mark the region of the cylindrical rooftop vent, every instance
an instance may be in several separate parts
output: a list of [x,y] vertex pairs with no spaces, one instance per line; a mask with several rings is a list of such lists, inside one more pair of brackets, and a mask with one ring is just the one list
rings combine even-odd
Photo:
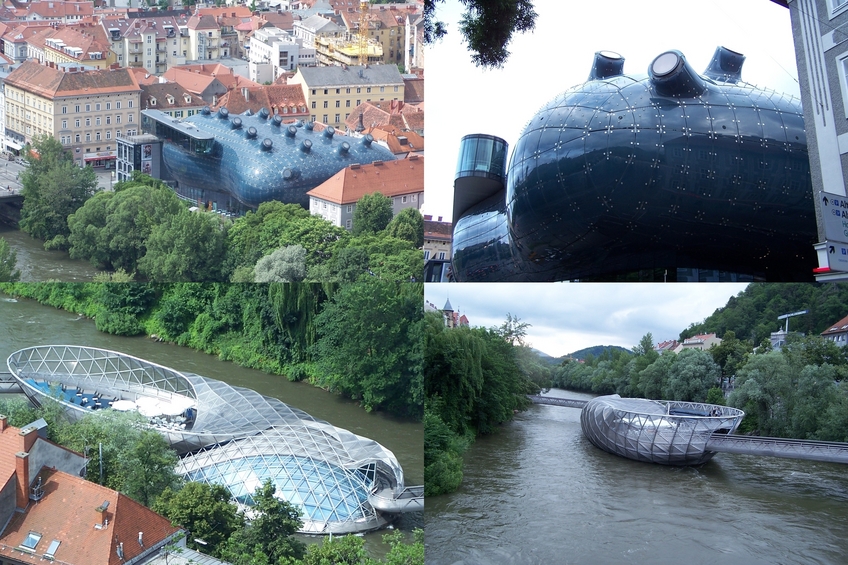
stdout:
[[227,119],[229,114],[229,112],[226,107],[221,107],[218,111],[218,116],[223,119]]
[[366,134],[366,135],[362,137],[362,142],[360,143],[366,147],[370,147],[374,139],[372,135],[370,134]]
[[305,138],[302,142],[300,147],[302,152],[307,153],[311,151],[312,144],[311,140]]
[[624,58],[617,53],[610,51],[598,51],[595,54],[592,68],[588,80],[597,80],[615,76],[619,76],[623,74],[623,70]]
[[238,117],[234,117],[231,123],[231,128],[233,129],[237,129],[241,128],[242,124],[242,119]]
[[259,111],[257,115],[262,119],[267,119],[270,114],[267,108],[263,107],[259,110]]
[[314,126],[313,122],[309,121],[305,123],[305,128],[310,131],[313,130]]
[[346,154],[348,153],[350,149],[350,145],[348,142],[344,141],[339,146],[338,150],[339,154]]
[[261,146],[263,150],[268,151],[272,149],[273,145],[273,143],[271,139],[267,138],[264,138],[262,142]]
[[691,68],[682,53],[676,50],[670,50],[656,57],[649,67],[649,74],[651,82],[654,86],[657,93],[664,96],[683,97],[691,98],[696,97],[704,93],[706,89],[705,81]]
[[274,115],[271,120],[271,124],[278,127],[282,124],[282,117],[278,115]]
[[297,128],[293,125],[289,125],[286,129],[285,133],[286,137],[293,138],[296,136],[297,132]]
[[713,57],[704,75],[715,80],[736,84],[741,78],[741,69],[745,60],[744,55],[721,46],[717,47]]
[[335,133],[335,131],[334,127],[330,126],[328,126],[324,131],[324,136],[330,139],[332,139]]
[[295,179],[299,176],[299,172],[297,169],[289,168],[285,168],[283,171],[283,176],[284,180],[290,181]]
[[252,126],[247,129],[246,136],[251,139],[256,138],[257,134],[257,131],[255,127]]
[[211,110],[209,106],[205,106],[201,109],[201,113],[204,115],[208,115],[211,114]]

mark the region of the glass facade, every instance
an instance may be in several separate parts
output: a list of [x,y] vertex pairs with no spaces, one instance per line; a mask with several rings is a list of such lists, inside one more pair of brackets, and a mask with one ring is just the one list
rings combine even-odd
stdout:
[[268,478],[273,480],[279,496],[303,508],[305,533],[341,533],[365,531],[382,527],[387,521],[369,502],[369,495],[379,491],[399,498],[405,490],[403,471],[392,452],[376,442],[317,419],[296,408],[252,390],[189,373],[184,373],[124,354],[96,348],[54,345],[29,348],[14,352],[6,363],[26,395],[37,400],[48,395],[59,400],[70,417],[77,419],[93,411],[106,408],[137,410],[148,418],[149,426],[160,433],[183,456],[176,470],[188,479],[225,485],[239,504],[250,506],[252,492]]
[[[725,277],[747,280],[810,280],[816,263],[812,246],[817,238],[805,133],[799,100],[772,91],[759,89],[738,80],[738,69],[697,75],[679,52],[667,52],[656,58],[650,78],[617,74],[586,82],[558,95],[533,117],[518,140],[510,160],[506,185],[496,205],[488,202],[456,211],[452,270],[459,281],[534,280],[628,280],[642,272],[671,281],[691,270],[723,272]],[[480,253],[480,233],[497,234],[498,246],[509,246],[511,264],[492,270],[489,254]],[[460,169],[466,169],[477,160],[463,146]]]
[[[372,137],[353,138],[338,133],[331,126],[320,130],[309,123],[283,124],[280,115],[271,116],[264,109],[254,114],[246,112],[240,116],[231,116],[224,107],[213,114],[208,108],[179,122],[179,136],[170,133],[175,120],[169,116],[161,118],[161,112],[146,110],[142,112],[143,128],[163,139],[163,162],[169,176],[178,182],[177,191],[202,203],[217,203],[223,207],[257,208],[262,202],[273,200],[299,204],[308,209],[308,192],[348,165],[390,160],[396,158],[389,150],[374,142]],[[210,141],[195,141],[202,136]]]
[[712,434],[732,434],[744,418],[744,412],[734,408],[711,404],[626,398],[613,395],[600,397],[590,400],[583,408],[581,414],[581,427],[586,437],[596,446],[611,453],[634,460],[671,465],[696,465],[708,461],[715,453],[706,450],[706,444]]

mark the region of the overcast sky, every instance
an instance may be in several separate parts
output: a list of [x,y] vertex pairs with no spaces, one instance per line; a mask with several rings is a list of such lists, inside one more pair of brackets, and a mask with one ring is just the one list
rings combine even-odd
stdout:
[[511,55],[503,69],[482,70],[474,66],[456,25],[463,11],[460,0],[446,0],[438,5],[437,18],[448,24],[448,36],[426,51],[427,78],[428,142],[423,213],[443,216],[449,222],[452,215],[453,181],[460,137],[473,133],[486,133],[504,138],[512,148],[524,127],[540,107],[563,91],[587,80],[595,51],[612,50],[625,57],[624,73],[643,76],[654,58],[668,49],[679,49],[698,72],[705,70],[718,44],[746,55],[741,77],[748,82],[798,96],[799,92],[789,10],[767,0],[642,0],[607,0],[598,3],[579,0],[533,0],[538,14],[535,32],[515,36],[509,47]]
[[[446,284],[425,284],[425,299],[441,310],[448,298],[454,310],[466,314],[472,326],[489,327],[502,324],[509,313],[530,324],[527,341],[534,347],[556,358],[593,345],[616,345],[631,349],[648,332],[652,333],[655,344],[664,340],[678,338],[681,331],[691,324],[700,322],[745,288],[747,284],[711,283],[648,284],[644,283],[495,283],[476,283]],[[779,324],[775,319],[775,332]]]

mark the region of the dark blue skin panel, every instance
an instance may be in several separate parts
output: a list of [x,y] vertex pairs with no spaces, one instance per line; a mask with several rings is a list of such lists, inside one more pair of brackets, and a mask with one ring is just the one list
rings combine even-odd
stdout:
[[[244,206],[255,209],[263,202],[273,200],[299,204],[308,209],[308,192],[351,164],[366,164],[378,160],[395,160],[394,154],[375,142],[367,146],[361,138],[353,138],[337,133],[329,138],[324,131],[309,130],[305,125],[298,126],[294,139],[285,135],[289,124],[273,125],[272,120],[262,118],[257,114],[252,116],[240,115],[222,119],[214,112],[208,115],[197,114],[184,120],[215,136],[215,143],[210,155],[197,155],[168,142],[163,144],[163,160],[170,174],[183,187],[211,190],[231,195]],[[267,138],[274,142],[270,151],[263,150],[261,144]],[[232,129],[232,122],[235,117],[242,119],[242,128]],[[303,140],[309,140],[312,144],[309,152],[301,151]],[[251,127],[256,128],[256,136],[249,139],[247,130]],[[347,152],[339,151],[343,143],[350,145]]]
[[[647,77],[619,76],[587,82],[559,95],[534,116],[519,139],[511,159],[506,190],[501,193],[499,215],[493,215],[490,204],[477,223],[503,224],[507,229],[491,230],[512,253],[497,270],[468,261],[479,242],[467,241],[457,228],[454,239],[453,272],[459,281],[609,279],[645,269],[701,268],[722,270],[770,280],[812,280],[815,258],[812,246],[817,237],[806,143],[800,102],[785,95],[757,89],[743,83],[727,84],[706,80],[706,92],[697,98],[659,96]],[[479,204],[457,221],[457,227],[474,222]]]

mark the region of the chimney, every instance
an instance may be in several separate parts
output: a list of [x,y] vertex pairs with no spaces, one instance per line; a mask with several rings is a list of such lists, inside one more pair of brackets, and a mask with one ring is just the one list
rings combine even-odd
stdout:
[[24,452],[29,452],[38,437],[37,429],[33,427],[22,429],[19,433],[19,451]]
[[16,455],[16,508],[26,508],[29,500],[29,465],[28,458],[29,454],[25,452],[18,452]]
[[244,98],[246,102],[249,102],[249,91],[247,87],[242,87],[242,93]]
[[7,416],[3,415],[0,415],[0,432],[4,431],[8,426],[7,421]]
[[443,221],[443,217],[442,216],[438,216],[438,222],[442,222]]
[[425,214],[424,216],[424,220],[429,221],[433,220],[432,219],[432,215],[429,215]]
[[109,506],[110,502],[108,500],[104,500],[102,504],[95,508],[95,529],[101,529],[105,528],[108,524],[108,515],[107,510]]

